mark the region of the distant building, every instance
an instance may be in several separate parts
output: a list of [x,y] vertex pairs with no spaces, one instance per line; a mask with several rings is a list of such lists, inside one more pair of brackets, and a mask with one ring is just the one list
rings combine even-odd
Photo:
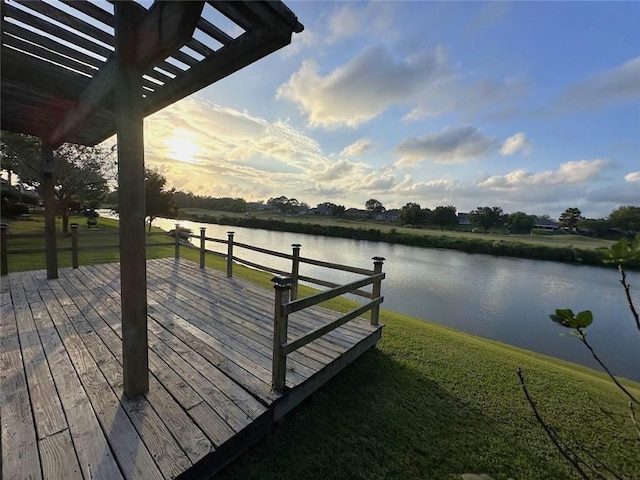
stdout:
[[348,217],[359,218],[365,218],[369,217],[370,213],[369,211],[355,208],[349,208],[344,212],[344,216]]
[[331,209],[331,207],[325,204],[320,204],[315,208],[311,209],[310,212],[316,215],[320,215],[329,216],[332,214]]
[[397,209],[391,209],[381,213],[375,214],[374,219],[380,221],[391,222],[395,222],[399,220],[399,215],[400,211]]
[[538,217],[534,226],[532,230],[543,231],[554,232],[560,229],[560,224],[556,221],[546,217]]
[[461,212],[457,213],[458,224],[461,225],[470,225],[471,223],[469,213],[464,213]]

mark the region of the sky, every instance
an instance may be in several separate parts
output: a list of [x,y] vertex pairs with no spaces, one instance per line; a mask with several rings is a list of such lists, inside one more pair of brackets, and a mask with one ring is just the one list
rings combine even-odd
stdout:
[[640,2],[286,2],[306,28],[288,46],[145,120],[146,164],[164,173],[170,186],[199,195],[241,197],[253,202],[283,195],[313,205],[326,201],[362,209],[367,199],[376,198],[389,210],[413,201],[431,209],[439,205],[454,205],[461,213],[483,206],[501,206],[505,212],[558,215],[569,207],[578,207],[587,218],[604,217],[619,205],[640,205]]

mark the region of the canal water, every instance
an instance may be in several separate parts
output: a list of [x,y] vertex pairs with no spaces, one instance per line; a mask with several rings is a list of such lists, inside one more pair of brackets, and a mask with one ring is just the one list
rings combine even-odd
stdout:
[[[206,227],[207,237],[226,239],[228,230],[235,230],[235,241],[287,253],[291,252],[291,243],[302,244],[301,255],[309,258],[373,269],[372,256],[386,257],[384,269],[387,275],[382,288],[384,299],[383,308],[452,327],[474,334],[592,367],[599,368],[584,346],[576,339],[566,335],[568,331],[553,323],[548,316],[558,308],[570,308],[575,311],[592,310],[595,322],[587,329],[587,337],[606,364],[615,374],[640,381],[640,337],[627,306],[617,270],[533,260],[498,257],[441,249],[431,249],[383,243],[236,227],[185,221],[179,221],[180,225],[192,229],[194,234],[199,234],[199,227]],[[299,274],[341,283],[356,280],[359,276],[302,264]],[[290,270],[290,261],[242,249],[235,249],[234,255],[250,261],[286,271]],[[636,306],[640,305],[640,273],[629,271],[628,278]],[[167,230],[174,228],[176,220],[155,218],[154,225]],[[226,252],[226,246],[212,242],[206,247],[221,252]]]

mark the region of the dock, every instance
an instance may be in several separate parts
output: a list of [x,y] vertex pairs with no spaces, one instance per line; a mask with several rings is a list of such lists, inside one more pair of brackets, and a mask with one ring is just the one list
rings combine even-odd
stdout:
[[[2,479],[142,479],[209,478],[270,432],[286,414],[380,340],[383,327],[358,317],[287,353],[285,389],[273,389],[274,291],[182,259],[166,258],[147,261],[149,392],[130,401],[123,393],[121,286],[119,263],[59,269],[59,278],[48,280],[46,270],[10,273],[1,277],[0,374]],[[288,343],[337,319],[340,313],[317,306],[311,306],[288,316],[287,339]]]

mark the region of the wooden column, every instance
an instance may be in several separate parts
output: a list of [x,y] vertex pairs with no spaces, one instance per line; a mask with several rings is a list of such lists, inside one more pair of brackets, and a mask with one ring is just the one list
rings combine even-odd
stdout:
[[[370,324],[374,326],[379,325],[379,312],[380,308],[379,304],[372,307],[370,319]],[[373,257],[374,263],[374,274],[378,274],[382,273],[382,268],[385,258],[383,257]],[[381,294],[381,280],[377,280],[373,282],[372,293],[372,299],[380,298]]]
[[180,226],[177,222],[175,225],[174,232],[174,259],[177,259],[176,260],[180,258]]
[[205,237],[206,227],[200,227],[200,268],[203,269],[205,268]]
[[138,9],[129,2],[114,2],[117,69],[116,82],[116,119],[120,213],[119,217],[123,360],[123,374],[124,392],[127,397],[132,398],[147,392],[149,383],[148,373],[147,302],[146,279],[144,160],[142,73],[136,65],[135,56],[136,41],[135,36]]
[[289,296],[289,291],[291,284],[291,278],[275,277],[271,279],[274,284],[275,293],[274,314],[273,356],[272,361],[272,388],[276,391],[283,392],[286,385],[286,355],[282,346],[286,344],[288,335],[288,317],[283,307]]
[[71,232],[72,254],[72,268],[77,269],[79,266],[78,243],[77,233],[78,225],[77,223],[71,223],[70,228],[71,226]]
[[291,281],[290,300],[293,301],[297,299],[298,293],[299,260],[300,256],[300,252],[301,244],[292,244],[292,266]]
[[233,275],[233,250],[234,232],[231,231],[227,232],[228,236],[227,249],[227,267],[226,276],[231,279]]
[[7,239],[6,237],[8,224],[4,224],[0,224],[0,275],[4,276],[8,274],[8,264],[7,243]]
[[57,248],[56,241],[55,210],[55,184],[54,167],[53,150],[50,145],[43,142],[41,146],[42,170],[42,175],[41,192],[43,200],[45,223],[45,242],[47,279],[53,279],[58,278]]

